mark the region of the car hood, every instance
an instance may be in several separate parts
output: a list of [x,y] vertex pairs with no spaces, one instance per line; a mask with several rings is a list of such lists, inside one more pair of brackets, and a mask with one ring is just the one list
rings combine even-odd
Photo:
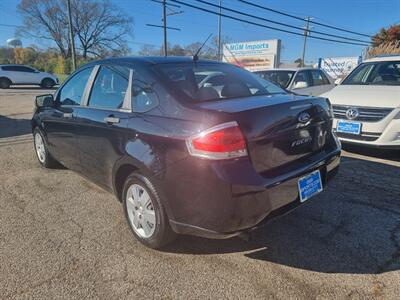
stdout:
[[328,92],[321,95],[321,97],[325,97],[329,99],[332,104],[349,105],[355,106],[378,107],[383,107],[394,108],[400,106],[400,86],[391,86],[387,85],[383,86],[373,85],[339,85],[334,88]]

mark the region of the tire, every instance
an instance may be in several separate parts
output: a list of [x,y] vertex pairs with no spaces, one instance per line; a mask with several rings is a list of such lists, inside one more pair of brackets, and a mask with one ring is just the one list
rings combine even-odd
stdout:
[[46,78],[42,80],[41,84],[40,84],[42,88],[51,88],[56,84],[54,80],[50,78]]
[[10,87],[11,83],[11,81],[7,78],[0,78],[0,88],[2,89],[6,89]]
[[48,168],[55,168],[60,166],[60,165],[51,155],[48,151],[45,141],[44,137],[41,131],[36,127],[34,130],[33,134],[34,140],[34,147],[37,158],[39,162],[43,167]]
[[[137,173],[132,173],[126,180],[124,186],[122,195],[123,197],[123,206],[126,219],[131,230],[135,237],[143,244],[148,247],[155,249],[159,249],[165,246],[174,240],[176,235],[171,228],[164,208],[158,192],[149,179]],[[148,195],[149,201],[145,201]],[[154,222],[154,226],[150,226]]]

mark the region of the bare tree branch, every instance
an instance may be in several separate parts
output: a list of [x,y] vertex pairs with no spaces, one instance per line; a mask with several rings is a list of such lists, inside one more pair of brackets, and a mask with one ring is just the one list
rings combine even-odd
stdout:
[[[83,58],[86,59],[88,54],[97,56],[102,55],[107,55],[108,52],[117,53],[124,53],[128,51],[126,37],[131,36],[133,31],[132,26],[133,20],[108,0],[94,0],[90,1],[82,0],[71,0],[74,34],[79,43],[78,47],[81,51]],[[68,31],[68,24],[66,0],[22,0],[18,6],[18,10],[23,18],[23,27],[19,30],[19,34],[32,36],[38,39],[51,40],[56,44],[62,56],[65,58],[69,56],[71,52]]]

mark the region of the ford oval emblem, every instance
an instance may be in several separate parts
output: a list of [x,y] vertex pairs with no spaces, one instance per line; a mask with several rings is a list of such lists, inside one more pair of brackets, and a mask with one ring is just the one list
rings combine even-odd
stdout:
[[298,118],[298,121],[301,123],[307,123],[311,118],[310,114],[306,112],[304,112],[300,114]]

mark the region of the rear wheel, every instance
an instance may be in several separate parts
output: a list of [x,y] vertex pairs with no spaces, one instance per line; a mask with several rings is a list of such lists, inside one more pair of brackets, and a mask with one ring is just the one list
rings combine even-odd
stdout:
[[5,78],[0,78],[0,88],[2,89],[6,89],[10,87],[11,83],[11,81],[9,79]]
[[169,223],[166,213],[158,193],[154,185],[145,177],[137,173],[132,173],[126,180],[123,191],[123,205],[126,218],[131,229],[136,238],[143,244],[154,249],[159,249],[171,242],[176,235],[171,229]]
[[37,156],[39,162],[43,167],[50,168],[54,168],[58,166],[59,166],[59,164],[51,155],[48,151],[45,143],[43,135],[39,129],[35,127],[34,134],[34,144],[35,152]]
[[54,80],[49,78],[46,78],[42,80],[41,85],[42,88],[52,88],[55,84]]

